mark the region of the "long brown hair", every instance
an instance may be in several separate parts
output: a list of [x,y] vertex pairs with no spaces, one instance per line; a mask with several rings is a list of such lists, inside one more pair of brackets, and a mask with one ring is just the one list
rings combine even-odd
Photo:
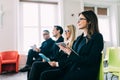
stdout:
[[81,13],[87,20],[88,24],[89,23],[87,27],[88,28],[88,32],[87,37],[90,38],[92,34],[97,33],[99,33],[98,20],[97,16],[96,15],[93,11],[89,10],[90,11],[84,11],[79,14],[80,17]]

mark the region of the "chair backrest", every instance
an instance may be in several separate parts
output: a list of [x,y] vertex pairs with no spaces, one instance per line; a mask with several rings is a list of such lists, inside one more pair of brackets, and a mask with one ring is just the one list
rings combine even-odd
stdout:
[[109,52],[108,65],[111,66],[116,67],[120,67],[120,47],[116,47],[118,48],[111,48],[110,47]]
[[103,62],[104,54],[102,52],[102,56],[100,66],[98,77],[98,79],[96,80],[104,80],[104,70],[103,72],[104,68],[103,70],[104,67]]
[[2,60],[12,60],[16,59],[18,55],[18,51],[5,51],[0,53]]

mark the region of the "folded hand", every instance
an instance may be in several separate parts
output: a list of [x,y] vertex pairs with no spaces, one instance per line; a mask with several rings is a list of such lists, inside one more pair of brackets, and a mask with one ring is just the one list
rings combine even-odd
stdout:
[[52,62],[48,62],[50,66],[54,67],[58,67],[57,66],[55,61],[50,61]]
[[66,54],[70,55],[71,53],[71,49],[68,47],[64,47],[61,45],[59,45],[60,50],[64,51]]

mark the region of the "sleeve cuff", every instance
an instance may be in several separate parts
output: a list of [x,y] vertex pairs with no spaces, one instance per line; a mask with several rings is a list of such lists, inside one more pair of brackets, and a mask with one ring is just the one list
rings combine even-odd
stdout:
[[56,63],[56,67],[59,67],[59,63],[57,61]]

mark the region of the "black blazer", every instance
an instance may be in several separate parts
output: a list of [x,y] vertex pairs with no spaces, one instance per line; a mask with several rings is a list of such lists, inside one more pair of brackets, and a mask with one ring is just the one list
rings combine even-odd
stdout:
[[48,57],[50,56],[51,51],[52,47],[50,46],[53,46],[55,42],[55,41],[50,38],[49,39],[43,42],[42,43],[42,44],[40,48],[41,49],[40,53],[42,53]]
[[64,40],[64,39],[61,35],[58,40],[56,40],[53,46],[49,46],[53,49],[51,49],[50,57],[48,57],[52,60],[55,60],[55,58],[57,54],[58,52],[59,54],[59,47],[55,44],[57,43],[65,41]]
[[[73,47],[74,51],[77,47],[76,53],[78,54],[76,54],[73,52],[72,51],[69,57],[65,66],[64,65],[64,70],[66,66],[68,70],[69,68],[69,71],[79,71],[79,75],[85,74],[84,73],[85,73],[89,74],[85,76],[88,77],[86,76],[91,76],[91,79],[88,80],[95,80],[96,76],[97,77],[100,66],[101,56],[101,52],[103,49],[104,44],[103,42],[103,38],[101,34],[99,33],[94,33],[88,41],[89,42],[85,42],[87,43],[83,45],[82,46],[81,48],[81,40],[83,37],[83,35],[79,36],[76,40],[73,45]],[[81,71],[82,73],[83,74],[81,74]]]

